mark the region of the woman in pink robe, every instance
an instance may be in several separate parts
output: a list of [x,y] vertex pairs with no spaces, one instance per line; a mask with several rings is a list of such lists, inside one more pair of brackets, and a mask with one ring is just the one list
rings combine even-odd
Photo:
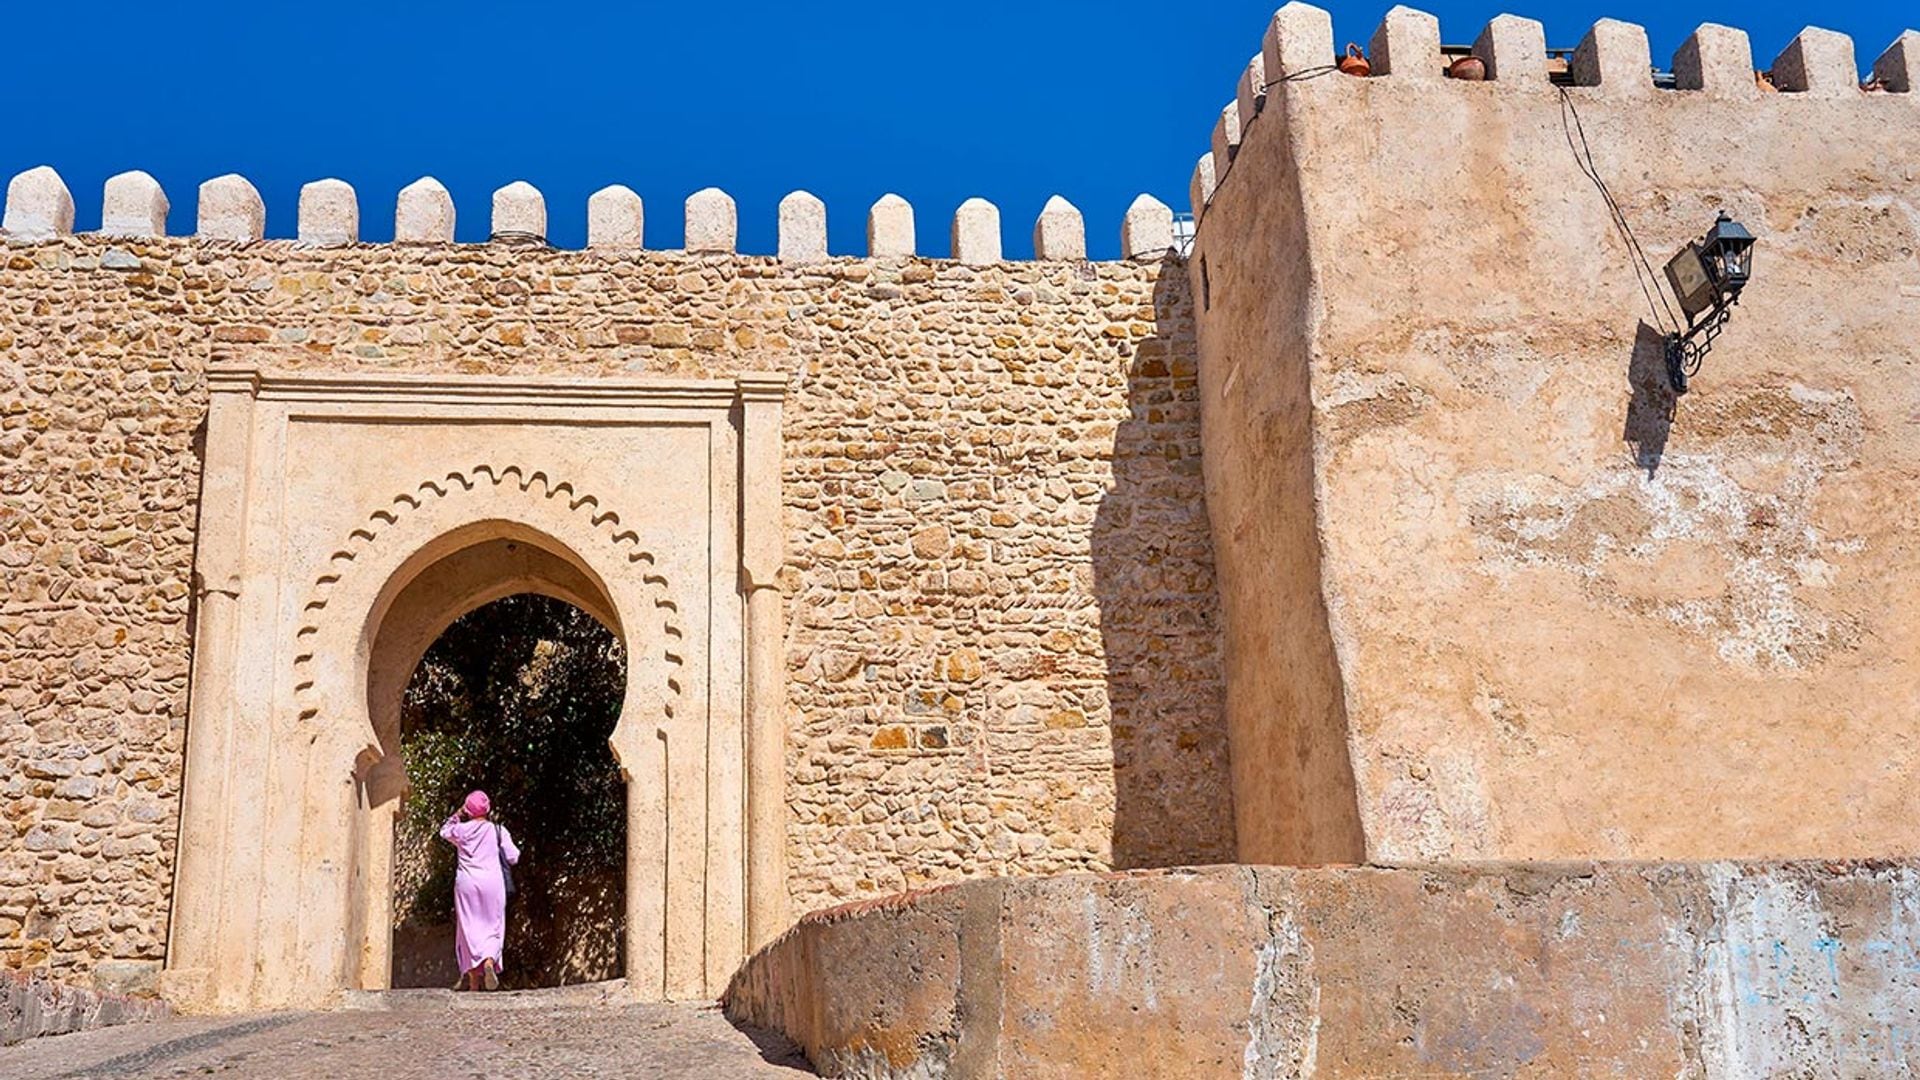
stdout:
[[489,821],[490,801],[483,791],[469,793],[462,808],[448,819],[438,834],[456,848],[458,863],[455,886],[456,955],[468,989],[497,990],[505,927],[506,895],[500,860],[516,865],[521,854],[507,830]]

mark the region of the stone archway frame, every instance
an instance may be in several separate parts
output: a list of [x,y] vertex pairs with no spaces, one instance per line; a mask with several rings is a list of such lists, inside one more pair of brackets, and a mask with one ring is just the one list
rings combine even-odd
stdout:
[[223,355],[209,368],[210,399],[195,582],[198,600],[180,845],[164,988],[182,1009],[225,1010],[322,1003],[339,989],[385,986],[393,765],[380,702],[427,641],[465,610],[510,591],[542,591],[584,606],[623,637],[629,656],[628,692],[612,746],[629,781],[628,984],[643,999],[713,995],[743,956],[786,926],[783,625],[776,576],[782,560],[779,427],[785,377],[753,373],[726,380],[571,379],[319,374],[265,370]]
[[[666,579],[652,570],[658,560],[641,545],[638,533],[621,526],[619,512],[604,508],[598,496],[576,492],[569,481],[554,481],[542,470],[482,463],[419,482],[414,490],[400,492],[355,527],[331,556],[301,610],[293,660],[298,721],[309,725],[319,722],[325,696],[315,692],[326,657],[327,631],[344,625],[328,619],[337,592],[345,592],[344,604],[366,603],[340,584],[364,563],[381,567],[380,550],[408,553],[406,562],[387,571],[396,581],[370,583],[371,573],[356,574],[363,591],[369,583],[384,586],[356,640],[336,642],[336,654],[348,648],[363,662],[400,591],[414,584],[426,569],[487,540],[513,537],[574,564],[586,587],[561,582],[557,574],[532,575],[515,587],[496,582],[484,595],[452,601],[431,632],[436,635],[455,619],[485,603],[519,591],[546,592],[588,610],[617,633],[622,627],[607,598],[607,586],[555,535],[568,529],[543,530],[538,523],[553,516],[582,515],[586,532],[597,533],[618,563],[645,564],[638,579],[647,589],[651,611],[661,614],[657,630],[664,649],[637,661],[659,660],[667,669],[640,691],[667,691],[656,701],[650,696],[639,716],[672,716],[672,700],[681,690],[675,671],[685,663],[677,643],[685,638]],[[360,714],[347,721],[364,720],[365,753],[380,757],[390,752],[370,715]],[[352,674],[366,684],[368,671],[358,667]],[[479,511],[458,505],[479,502]],[[632,750],[631,731],[622,742]]]
[[[669,924],[664,883],[645,855],[666,843],[668,810],[646,778],[664,771],[648,757],[654,735],[672,727],[685,676],[685,633],[666,577],[652,571],[658,561],[604,501],[535,469],[481,464],[422,482],[371,513],[329,558],[300,614],[293,665],[297,731],[361,744],[353,759],[364,818],[356,818],[348,940],[360,942],[357,986],[382,988],[390,972],[393,820],[406,786],[398,757],[401,694],[426,647],[458,617],[486,603],[517,592],[539,592],[572,603],[602,621],[629,645],[629,675],[619,723],[609,742],[630,786],[627,828],[630,863],[639,871],[626,885],[628,952],[641,972],[664,963],[647,928]],[[595,563],[638,571],[606,581],[594,568]],[[524,832],[538,823],[512,823]],[[328,618],[343,607],[347,618]]]

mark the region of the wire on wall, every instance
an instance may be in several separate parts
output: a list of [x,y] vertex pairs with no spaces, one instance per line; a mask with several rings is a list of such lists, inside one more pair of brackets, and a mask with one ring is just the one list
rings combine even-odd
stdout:
[[1656,327],[1664,333],[1678,332],[1682,326],[1659,283],[1659,278],[1632,230],[1624,212],[1600,175],[1573,100],[1565,87],[1559,87],[1563,130],[1578,167],[1599,191],[1609,210],[1613,223],[1626,244],[1637,281],[1649,305]]

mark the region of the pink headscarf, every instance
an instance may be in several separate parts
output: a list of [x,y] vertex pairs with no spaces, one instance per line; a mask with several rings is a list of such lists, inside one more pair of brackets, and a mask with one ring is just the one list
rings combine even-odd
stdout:
[[490,800],[486,793],[480,790],[474,790],[465,798],[464,809],[469,818],[484,818],[490,813]]

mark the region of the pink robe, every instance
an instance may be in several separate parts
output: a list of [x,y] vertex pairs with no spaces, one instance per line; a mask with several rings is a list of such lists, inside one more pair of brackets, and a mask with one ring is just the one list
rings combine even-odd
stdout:
[[503,968],[502,952],[505,926],[506,902],[505,888],[500,866],[501,853],[509,864],[517,864],[520,853],[509,832],[482,818],[461,822],[457,814],[449,818],[438,834],[456,848],[458,863],[455,886],[455,908],[457,920],[456,951],[461,973],[471,971],[489,957],[495,960],[496,971]]

